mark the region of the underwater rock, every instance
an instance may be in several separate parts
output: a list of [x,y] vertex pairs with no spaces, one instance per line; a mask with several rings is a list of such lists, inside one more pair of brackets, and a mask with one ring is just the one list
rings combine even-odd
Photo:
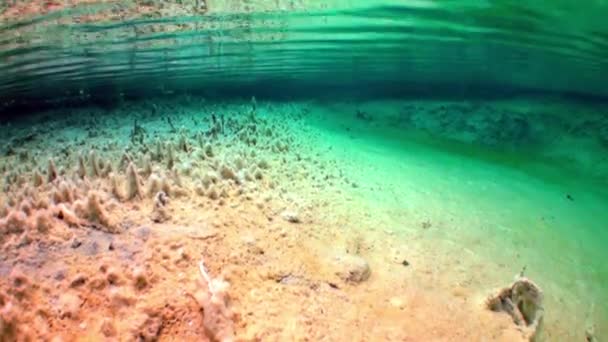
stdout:
[[346,282],[355,283],[360,283],[368,279],[372,273],[368,263],[362,257],[344,253],[333,256],[333,264],[336,269],[335,274],[341,279]]
[[505,312],[511,316],[515,324],[525,328],[524,333],[527,339],[534,341],[539,332],[544,314],[543,301],[543,293],[539,286],[527,278],[518,276],[514,282],[509,286],[501,289],[487,299],[485,304],[488,309],[498,312]]
[[588,342],[598,342],[598,340],[595,327],[594,325],[590,325],[592,326],[588,326],[585,330],[585,340]]
[[294,211],[292,211],[286,210],[281,213],[281,218],[288,222],[293,223],[300,223],[301,221],[298,213]]

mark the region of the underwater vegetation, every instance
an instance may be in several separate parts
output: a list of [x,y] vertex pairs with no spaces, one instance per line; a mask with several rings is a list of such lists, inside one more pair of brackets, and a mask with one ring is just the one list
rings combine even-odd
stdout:
[[[215,223],[202,223],[201,213],[212,216],[221,208],[229,207],[235,220],[271,220],[279,215],[273,196],[267,192],[278,185],[273,175],[294,167],[281,159],[268,161],[262,152],[271,151],[281,154],[290,149],[298,149],[286,126],[268,121],[249,106],[237,106],[230,109],[249,112],[244,117],[226,117],[220,106],[210,108],[204,113],[167,117],[163,107],[154,111],[145,104],[128,133],[117,139],[112,129],[121,129],[118,117],[84,117],[77,113],[53,124],[61,127],[36,127],[36,137],[20,140],[14,151],[4,151],[10,157],[1,164],[4,173],[0,233],[3,251],[2,269],[12,268],[6,277],[0,334],[3,340],[24,340],[41,338],[49,329],[75,332],[90,324],[95,326],[90,336],[156,340],[161,331],[193,339],[232,340],[235,320],[228,307],[228,283],[210,274],[221,272],[214,262],[204,260],[192,248],[208,240],[215,244],[224,244],[219,228],[230,223],[223,219]],[[192,259],[200,260],[197,271],[191,270],[190,289],[168,303],[162,294],[169,289],[162,273],[189,269]],[[137,303],[148,307],[136,309],[137,315],[125,322],[115,321],[116,314],[125,307],[133,307]],[[242,265],[263,250],[252,241],[253,255],[230,256]],[[43,298],[55,290],[48,287],[48,280],[66,287],[48,302]],[[50,151],[35,145],[47,143],[48,134],[63,144]],[[143,220],[151,224],[167,224],[159,237],[153,229],[135,223]],[[200,222],[199,229],[180,228],[179,221]],[[190,242],[175,240],[170,230],[191,236]],[[29,263],[13,268],[10,263],[27,255]],[[299,113],[285,113],[283,117],[297,120]],[[195,320],[201,329],[184,330]],[[146,129],[136,121],[146,120]],[[136,298],[147,297],[146,304]],[[76,326],[64,321],[68,317]],[[50,154],[43,158],[38,152]],[[93,263],[83,261],[92,257]],[[214,259],[207,252],[205,258]]]

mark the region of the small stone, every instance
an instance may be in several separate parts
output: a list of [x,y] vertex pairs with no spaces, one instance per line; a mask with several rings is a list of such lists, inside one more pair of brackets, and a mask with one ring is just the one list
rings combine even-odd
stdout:
[[191,257],[187,251],[186,251],[182,248],[181,247],[178,251],[179,259],[180,260],[188,261],[191,260]]
[[70,287],[74,288],[79,287],[85,284],[87,280],[86,276],[83,274],[78,274],[72,281],[70,284]]
[[58,270],[58,271],[54,273],[53,278],[56,280],[61,281],[66,278],[65,277],[66,273],[65,270]]
[[74,248],[75,249],[81,246],[82,244],[82,242],[80,240],[76,239],[74,239],[71,244],[71,248]]
[[389,302],[393,307],[398,308],[402,310],[405,308],[405,304],[403,300],[401,298],[397,297],[393,297],[391,298],[390,298]]
[[281,215],[282,218],[286,221],[292,223],[300,223],[301,221],[297,212],[291,211],[284,211]]
[[341,254],[334,257],[334,265],[336,268],[335,274],[340,277],[343,281],[348,282],[359,283],[369,279],[371,274],[371,270],[368,263],[361,257],[355,255],[345,254]]
[[596,332],[595,325],[591,325],[587,327],[585,331],[585,337],[587,342],[597,342],[598,340],[596,337]]

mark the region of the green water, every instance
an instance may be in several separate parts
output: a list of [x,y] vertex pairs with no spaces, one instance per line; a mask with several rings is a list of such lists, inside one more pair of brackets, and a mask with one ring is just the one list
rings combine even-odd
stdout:
[[[397,233],[410,234],[419,223],[431,219],[440,229],[430,230],[426,237],[442,248],[460,248],[475,262],[487,261],[487,285],[477,276],[479,293],[508,281],[524,267],[547,291],[549,331],[559,331],[558,323],[570,319],[572,328],[594,324],[599,331],[608,329],[608,251],[608,91],[605,85],[608,77],[608,2],[592,1],[574,4],[567,1],[372,1],[286,2],[212,2],[207,13],[162,10],[121,17],[121,13],[137,12],[137,3],[81,5],[17,19],[3,18],[0,24],[0,111],[3,124],[1,142],[8,143],[27,119],[43,121],[45,109],[55,109],[45,120],[75,107],[98,106],[109,112],[139,101],[185,103],[184,98],[206,98],[209,102],[250,100],[302,104],[298,101],[315,101],[308,123],[334,148],[325,157],[340,160],[362,187],[353,194]],[[391,213],[408,216],[404,221],[395,220]],[[381,193],[364,190],[377,185]],[[547,340],[559,340],[560,335],[549,335]]]
[[[207,15],[165,10],[154,13],[138,13],[136,4],[127,2],[121,7],[124,11],[137,13],[122,20],[114,3],[72,7],[37,17],[5,22],[0,27],[0,93],[4,101],[35,99],[92,97],[117,99],[121,96],[179,91],[217,92],[225,87],[238,92],[246,88],[271,95],[298,96],[294,92],[323,94],[313,86],[335,86],[354,89],[373,84],[379,94],[411,91],[447,95],[481,92],[490,95],[513,91],[561,91],[595,95],[607,95],[603,82],[607,76],[608,33],[603,20],[608,10],[602,2],[588,2],[579,9],[566,2],[540,2],[527,5],[517,1],[394,1],[331,1],[326,3],[306,2],[269,4],[264,2],[212,4]],[[284,91],[295,87],[291,94]]]
[[[479,263],[474,282],[481,292],[488,283],[517,274],[524,268],[527,275],[542,282],[546,292],[547,309],[553,308],[546,323],[550,332],[544,336],[548,340],[573,340],[580,338],[575,329],[559,333],[551,319],[568,321],[573,327],[602,326],[608,317],[605,305],[607,299],[608,268],[605,264],[608,214],[608,194],[605,182],[586,175],[578,168],[553,160],[543,159],[538,149],[497,153],[495,149],[450,141],[413,130],[396,129],[377,123],[375,128],[356,119],[330,117],[321,113],[316,125],[327,132],[326,140],[342,159],[352,161],[358,171],[357,182],[379,186],[361,196],[370,203],[379,222],[408,236],[416,237],[421,222],[429,221],[438,228],[424,237],[433,241],[429,248],[446,251],[458,250],[450,257]],[[388,112],[396,103],[368,104],[368,108],[381,105]],[[449,274],[451,266],[446,266],[445,274]]]

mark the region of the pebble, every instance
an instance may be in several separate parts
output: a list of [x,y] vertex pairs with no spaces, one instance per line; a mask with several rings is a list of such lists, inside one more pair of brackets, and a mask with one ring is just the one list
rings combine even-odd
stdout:
[[301,221],[297,212],[291,211],[284,211],[281,215],[282,218],[286,221],[292,223],[300,223]]
[[348,254],[341,254],[334,257],[334,265],[336,268],[335,272],[343,281],[356,283],[360,283],[369,279],[371,272],[369,265],[366,260],[359,256]]
[[401,298],[397,297],[391,297],[389,301],[392,306],[396,308],[398,308],[402,310],[405,308],[405,304],[403,300]]

